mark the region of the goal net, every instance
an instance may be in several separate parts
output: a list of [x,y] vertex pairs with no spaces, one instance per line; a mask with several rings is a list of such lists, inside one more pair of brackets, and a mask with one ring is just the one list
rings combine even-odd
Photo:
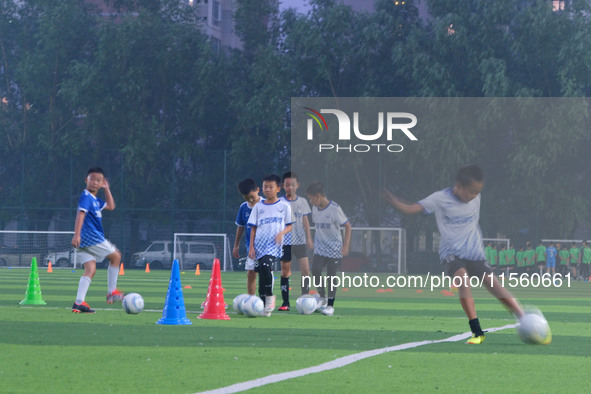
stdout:
[[[404,228],[375,227],[352,227],[351,239],[350,243],[349,254],[342,259],[341,271],[346,272],[380,272],[402,274],[407,274],[406,257],[406,232]],[[311,230],[316,230],[312,226]]]
[[202,269],[210,270],[213,266],[213,262],[216,257],[220,262],[220,268],[224,271],[233,271],[231,251],[227,234],[186,233],[174,233],[173,259],[178,261],[181,270],[185,270],[196,269],[197,265]]
[[71,245],[74,232],[46,231],[10,231],[0,230],[0,266],[15,267],[29,267],[34,256],[37,260],[38,266],[47,266],[50,261],[52,262],[52,267],[75,267],[75,253]]

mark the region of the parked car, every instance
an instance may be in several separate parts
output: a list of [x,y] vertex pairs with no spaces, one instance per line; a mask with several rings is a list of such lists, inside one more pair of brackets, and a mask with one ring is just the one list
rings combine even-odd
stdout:
[[[183,270],[195,269],[198,264],[201,269],[212,269],[213,261],[217,256],[217,251],[215,246],[212,242],[194,241],[190,241],[179,244],[176,256]],[[173,255],[173,241],[153,241],[144,251],[134,253],[131,260],[133,267],[144,268],[148,262],[151,268],[157,269],[164,268],[170,269],[172,265]]]
[[0,266],[9,266],[13,267],[20,266],[31,266],[32,258],[34,257],[38,259],[39,257],[35,254],[24,251],[18,248],[15,248],[2,246],[0,249]]
[[[51,261],[53,267],[68,268],[74,267],[74,263],[76,258],[76,252],[74,248],[72,248],[66,251],[49,253],[43,261],[44,266],[48,266],[49,262]],[[97,268],[101,268],[106,267],[110,262],[106,259],[96,263]],[[81,268],[80,266],[75,268]]]

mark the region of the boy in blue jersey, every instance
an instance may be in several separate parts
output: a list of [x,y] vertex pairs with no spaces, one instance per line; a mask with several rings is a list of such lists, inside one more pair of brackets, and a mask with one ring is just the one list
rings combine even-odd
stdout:
[[[283,186],[285,190],[285,196],[280,198],[290,205],[292,213],[292,231],[286,234],[284,241],[283,254],[281,261],[281,292],[283,301],[282,306],[277,309],[280,311],[290,311],[289,292],[290,285],[289,280],[291,274],[291,263],[294,257],[298,259],[300,270],[302,276],[309,276],[309,264],[306,247],[312,249],[313,245],[311,238],[310,227],[308,217],[311,211],[307,201],[296,194],[300,184],[297,175],[292,172],[288,172],[283,175]],[[309,293],[309,286],[306,286],[302,283],[301,291],[302,295]]]
[[[244,234],[245,239],[247,254],[250,246],[250,239],[251,229],[247,224],[254,205],[261,201],[259,194],[259,189],[253,179],[248,178],[238,183],[238,188],[245,201],[239,208],[235,223],[237,228],[233,250],[233,256],[239,259],[239,252],[240,240]],[[256,279],[255,264],[254,260],[247,256],[245,265],[245,269],[247,272],[247,293],[254,296],[256,288]]]
[[518,318],[524,315],[522,307],[509,291],[502,287],[496,276],[492,275],[492,269],[485,259],[481,230],[479,226],[480,204],[480,193],[483,187],[484,176],[480,168],[475,165],[469,165],[460,169],[457,174],[454,187],[436,192],[414,204],[406,202],[384,189],[383,196],[387,202],[405,214],[434,213],[441,237],[439,251],[441,261],[446,272],[449,276],[462,278],[461,285],[459,291],[461,305],[469,320],[469,324],[473,335],[466,343],[473,344],[481,344],[485,338],[476,313],[474,300],[471,293],[470,282],[464,278],[475,276],[482,279],[488,290]]
[[554,245],[554,243],[550,243],[550,244],[546,249],[546,267],[547,273],[551,272],[552,276],[554,276],[556,268],[556,256],[558,252],[557,248]]
[[[336,288],[332,279],[336,274],[341,265],[343,256],[348,256],[351,236],[351,226],[340,206],[327,198],[324,186],[318,182],[310,184],[306,191],[307,196],[312,206],[312,219],[315,225],[314,248],[314,254],[312,264],[312,278],[318,289],[319,298],[317,308],[323,315],[334,316],[334,305],[336,294]],[[326,273],[325,282],[322,281],[321,275],[324,267],[326,267]],[[341,226],[345,226],[345,235],[343,240],[341,233]],[[325,284],[330,284],[327,298],[325,291]]]
[[290,204],[278,198],[278,194],[281,189],[281,178],[274,174],[263,177],[263,192],[265,199],[254,206],[247,223],[251,226],[249,257],[255,261],[255,270],[259,275],[259,297],[265,301],[265,309],[262,315],[269,317],[275,307],[275,297],[273,293],[273,277],[272,268],[283,255],[283,237],[292,230],[292,217]]
[[[96,272],[96,261],[102,262],[105,258],[111,261],[108,267],[108,290],[106,300],[108,304],[123,300],[123,293],[116,289],[121,254],[114,245],[105,239],[102,224],[102,209],[115,210],[115,203],[107,180],[102,169],[98,167],[94,167],[88,170],[86,180],[86,188],[80,195],[75,223],[75,233],[71,242],[77,253],[77,259],[84,267],[85,271],[79,282],[78,290],[75,302],[71,310],[76,313],[95,313],[85,301],[86,293]],[[97,194],[100,189],[104,189],[105,201],[98,198]]]

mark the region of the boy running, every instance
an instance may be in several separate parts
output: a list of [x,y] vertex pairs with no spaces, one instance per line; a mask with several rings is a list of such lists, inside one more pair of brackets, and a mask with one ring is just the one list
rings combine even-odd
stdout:
[[251,226],[251,234],[249,250],[249,257],[255,261],[255,271],[259,273],[259,297],[265,301],[265,309],[262,315],[269,317],[275,307],[275,297],[273,293],[273,277],[272,268],[283,255],[283,237],[292,230],[292,217],[290,204],[279,199],[277,195],[281,189],[281,178],[274,174],[263,177],[263,190],[266,200],[261,201],[254,206],[247,223]]
[[[300,185],[297,175],[291,172],[288,172],[283,175],[283,185],[286,194],[281,199],[291,205],[292,215],[292,231],[286,234],[284,241],[283,256],[281,259],[281,282],[282,306],[277,309],[280,311],[290,311],[289,292],[290,285],[288,280],[291,275],[291,262],[294,257],[298,259],[300,270],[302,276],[309,276],[309,265],[306,246],[312,249],[312,245],[309,221],[308,216],[311,212],[308,202],[296,194]],[[308,294],[309,288],[302,284],[301,294]]]
[[[312,205],[312,218],[315,225],[314,250],[312,269],[313,283],[321,285],[317,287],[320,298],[317,308],[323,314],[331,317],[334,313],[334,305],[336,293],[336,288],[333,284],[332,277],[336,275],[344,256],[348,255],[351,236],[351,225],[339,205],[327,199],[323,184],[316,182],[307,187],[306,195]],[[326,283],[330,283],[327,299],[321,276],[324,266],[326,266]],[[341,233],[341,226],[345,227],[344,242]]]
[[473,335],[466,343],[471,344],[481,344],[485,338],[478,319],[469,281],[464,279],[468,276],[476,276],[483,279],[483,283],[491,293],[515,315],[519,318],[524,314],[522,307],[509,291],[502,287],[496,276],[492,274],[491,266],[485,261],[481,230],[479,224],[481,192],[483,185],[484,177],[480,168],[474,164],[459,169],[454,186],[434,193],[414,204],[405,202],[385,189],[382,195],[387,202],[405,214],[434,213],[441,236],[439,252],[443,266],[449,276],[462,278],[462,284],[459,288],[460,303],[469,320],[469,324]]
[[248,178],[238,183],[238,189],[245,201],[241,205],[238,211],[235,223],[237,228],[233,250],[233,256],[239,259],[239,250],[240,240],[244,234],[247,253],[245,268],[247,272],[247,293],[250,295],[255,295],[256,285],[256,279],[255,264],[254,260],[247,256],[250,245],[250,239],[251,229],[247,224],[254,205],[261,201],[259,194],[259,189],[253,179]]
[[[116,289],[121,254],[114,245],[105,239],[102,223],[102,209],[115,210],[115,203],[107,180],[102,169],[98,167],[89,168],[85,181],[86,187],[79,198],[74,235],[71,242],[77,253],[77,261],[84,265],[85,272],[80,279],[76,299],[72,307],[72,312],[79,313],[95,313],[85,301],[86,294],[96,271],[96,261],[102,262],[106,258],[111,261],[108,267],[108,292],[106,298],[107,305],[117,301],[122,301],[124,294]],[[97,194],[100,189],[104,190],[106,202],[98,198]]]

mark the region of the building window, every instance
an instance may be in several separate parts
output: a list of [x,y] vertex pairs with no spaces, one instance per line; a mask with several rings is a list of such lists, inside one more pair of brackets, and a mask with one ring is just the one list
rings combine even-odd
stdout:
[[213,0],[212,5],[212,25],[219,28],[221,26],[222,12],[222,8],[220,2],[216,0]]

